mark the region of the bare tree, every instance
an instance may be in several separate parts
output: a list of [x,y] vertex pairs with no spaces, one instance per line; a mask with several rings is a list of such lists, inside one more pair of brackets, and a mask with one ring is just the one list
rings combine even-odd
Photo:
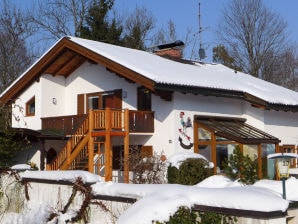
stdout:
[[29,54],[26,48],[26,44],[25,40],[30,34],[30,28],[25,17],[21,11],[19,10],[10,2],[6,0],[2,0],[0,3],[0,90],[1,92],[11,84],[32,62],[32,58]]
[[90,4],[92,0],[39,0],[35,6],[35,12],[31,13],[31,17],[30,19],[31,23],[35,25],[35,30],[41,35],[40,39],[45,40],[55,40],[59,39],[64,36],[71,35],[77,36],[78,29],[82,26]]
[[259,77],[266,76],[266,70],[261,70],[267,65],[269,59],[273,57],[277,57],[287,48],[287,41],[285,36],[287,25],[285,21],[277,14],[271,11],[263,5],[261,0],[233,0],[223,9],[223,18],[218,31],[221,44],[228,50],[229,54],[235,61],[238,67],[241,67],[246,72],[254,76]]
[[173,21],[171,20],[169,20],[166,27],[164,29],[163,27],[158,29],[158,30],[154,36],[153,39],[153,45],[155,45],[167,43],[176,41],[177,39],[176,27]]
[[286,48],[283,52],[282,52],[278,55],[273,55],[267,59],[267,63],[262,66],[262,72],[263,76],[262,78],[266,80],[293,90],[298,90],[298,75],[297,71],[298,65],[298,61],[296,49],[294,46]]
[[166,182],[166,171],[167,167],[164,155],[154,153],[154,155],[147,154],[142,153],[139,146],[131,146],[130,149],[129,157],[127,161],[123,160],[119,161],[121,167],[124,167],[124,163],[127,162],[129,163],[129,170],[133,173],[132,177],[129,181],[135,184],[161,184]]

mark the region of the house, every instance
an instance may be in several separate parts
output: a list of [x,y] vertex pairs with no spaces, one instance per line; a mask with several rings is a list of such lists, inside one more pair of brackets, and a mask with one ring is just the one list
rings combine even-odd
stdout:
[[[237,144],[245,154],[258,159],[259,166],[258,175],[274,178],[274,165],[266,159],[267,154],[284,150],[295,152],[298,144],[298,93],[226,67],[222,65],[187,61],[176,57],[172,58],[168,52],[181,50],[175,45],[168,49],[161,47],[156,54],[74,37],[63,37],[1,94],[0,102],[13,104],[12,126],[23,131],[34,131],[37,141],[32,144],[32,150],[22,152],[17,162],[29,160],[38,164],[40,169],[52,170],[83,169],[103,176],[106,181],[114,180],[114,175],[120,181],[129,182],[129,167],[128,160],[130,153],[140,153],[145,156],[155,153],[163,154],[167,157],[177,152],[186,151],[200,153],[215,164],[214,172],[222,172],[222,161],[232,153]],[[296,165],[293,160],[292,167]],[[166,57],[162,57],[163,52]]]

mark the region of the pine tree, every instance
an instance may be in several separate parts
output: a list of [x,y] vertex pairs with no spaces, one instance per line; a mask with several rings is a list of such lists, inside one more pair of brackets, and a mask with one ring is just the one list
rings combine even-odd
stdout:
[[121,45],[121,36],[123,28],[117,21],[115,17],[109,20],[109,13],[113,7],[114,3],[114,0],[101,0],[99,1],[93,1],[93,3],[89,9],[87,15],[85,19],[85,24],[80,27],[77,33],[79,37],[94,40],[113,44],[117,45]]
[[232,155],[224,162],[224,171],[226,175],[232,179],[236,180],[237,179],[241,182],[245,184],[253,184],[258,179],[257,172],[257,159],[252,159],[247,155],[244,156],[242,152],[241,151],[239,146],[236,146],[234,151]]
[[15,157],[16,153],[27,147],[25,146],[29,146],[27,141],[24,141],[25,137],[18,134],[12,129],[10,128],[11,124],[10,122],[11,118],[11,110],[10,106],[4,105],[0,105],[0,169],[5,169],[9,168],[12,164]]

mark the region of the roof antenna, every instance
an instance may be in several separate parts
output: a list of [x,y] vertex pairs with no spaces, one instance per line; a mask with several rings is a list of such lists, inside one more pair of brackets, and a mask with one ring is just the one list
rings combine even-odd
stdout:
[[203,59],[206,58],[205,51],[202,47],[202,40],[201,35],[202,31],[201,22],[201,16],[200,5],[200,1],[199,4],[199,15],[198,13],[199,21],[199,46],[200,44],[199,49],[199,57],[201,61]]

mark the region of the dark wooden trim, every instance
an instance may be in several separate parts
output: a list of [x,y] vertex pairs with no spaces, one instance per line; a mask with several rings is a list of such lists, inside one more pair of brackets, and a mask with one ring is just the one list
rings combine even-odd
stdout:
[[240,99],[244,99],[244,94],[242,91],[230,90],[219,89],[215,88],[201,87],[196,86],[180,85],[176,84],[176,85],[171,84],[157,83],[156,82],[155,88],[156,90],[161,91],[177,92],[186,93],[191,93],[196,95],[213,96],[220,97],[224,97]]
[[136,202],[138,200],[134,198],[129,198],[117,196],[100,195],[95,195],[93,198],[94,199],[100,200],[113,201],[127,203],[131,203],[131,204]]
[[[69,180],[50,180],[44,179],[32,178],[22,177],[21,180],[23,182],[32,182],[36,183],[51,184],[67,185],[71,186],[74,185],[73,181]],[[85,185],[91,185],[96,183],[97,182],[94,182],[90,183],[85,183]],[[33,170],[32,172],[34,172]],[[37,170],[36,172],[38,172]],[[58,170],[57,172],[59,172]]]
[[279,211],[272,211],[268,212],[251,210],[234,209],[230,208],[218,207],[209,206],[199,205],[195,205],[191,208],[196,211],[209,212],[214,212],[222,214],[234,216],[239,217],[258,218],[272,218],[285,217],[287,214],[287,212]]
[[123,131],[92,131],[91,134],[92,137],[104,136],[109,133],[111,136],[124,136],[127,134]]

